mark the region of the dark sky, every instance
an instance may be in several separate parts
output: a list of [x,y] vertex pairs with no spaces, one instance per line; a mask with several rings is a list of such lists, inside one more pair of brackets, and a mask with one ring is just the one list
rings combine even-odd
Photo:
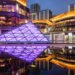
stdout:
[[27,0],[27,4],[29,8],[31,4],[37,3],[41,6],[41,10],[48,9],[52,9],[50,10],[54,13],[52,14],[57,14],[62,13],[66,11],[67,11],[68,7],[68,4],[73,3],[75,3],[75,0]]

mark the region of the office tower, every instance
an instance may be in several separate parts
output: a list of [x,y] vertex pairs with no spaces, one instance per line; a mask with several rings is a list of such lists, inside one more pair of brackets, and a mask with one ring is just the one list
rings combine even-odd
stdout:
[[68,11],[75,11],[75,4],[74,3],[69,5],[68,6]]
[[41,11],[40,10],[40,5],[36,3],[34,5],[33,3],[30,7],[31,14],[32,13]]

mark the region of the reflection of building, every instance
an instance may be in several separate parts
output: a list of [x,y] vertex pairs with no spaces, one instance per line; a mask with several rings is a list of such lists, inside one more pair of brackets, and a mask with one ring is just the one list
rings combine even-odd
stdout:
[[27,10],[26,5],[26,1],[24,0],[0,0],[0,25],[14,25],[21,24],[25,22],[26,14],[26,8]]
[[37,12],[41,11],[40,10],[40,5],[36,3],[37,4],[32,4],[30,8],[30,10],[32,13]]

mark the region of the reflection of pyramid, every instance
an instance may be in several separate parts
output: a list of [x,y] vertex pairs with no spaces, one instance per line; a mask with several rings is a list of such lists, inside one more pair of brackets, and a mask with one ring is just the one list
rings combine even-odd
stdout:
[[42,35],[40,31],[38,31],[38,29],[34,26],[36,25],[34,25],[30,22],[28,23],[23,25],[11,31],[7,32],[7,33],[0,36],[0,42],[3,43],[0,47],[0,49],[1,51],[9,54],[23,60],[29,62],[33,61],[46,47],[47,49],[47,45],[42,43],[46,43],[49,41],[44,37],[43,33]]

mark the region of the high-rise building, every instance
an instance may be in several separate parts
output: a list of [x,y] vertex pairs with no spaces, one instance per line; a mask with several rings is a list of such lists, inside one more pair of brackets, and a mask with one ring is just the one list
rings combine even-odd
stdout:
[[75,11],[75,4],[74,3],[69,5],[68,6],[68,11]]
[[52,17],[52,13],[51,10],[47,9],[45,10],[43,10],[39,12],[39,19],[50,19]]
[[32,13],[41,11],[40,10],[40,5],[36,3],[34,5],[33,3],[30,7],[31,14]]
[[[39,4],[35,4],[31,5],[31,9],[30,7],[31,12],[30,16],[32,21],[35,20],[50,20],[48,19],[52,18],[52,11],[50,9],[40,10],[40,8]],[[40,30],[41,32],[46,33],[47,33],[48,29],[48,26],[43,24],[36,24],[36,25]]]
[[52,13],[51,10],[47,9],[46,10],[42,10],[38,12],[32,13],[31,14],[31,19],[34,20],[41,20],[50,19],[52,17]]
[[21,24],[25,22],[25,18],[27,18],[27,13],[26,0],[0,0],[0,25],[3,25],[10,26],[8,25],[12,26]]
[[[32,21],[37,20],[48,20],[52,17],[52,13],[51,10],[47,9],[46,10],[42,10],[38,12],[32,13],[31,14],[31,19]],[[40,30],[41,32],[46,33],[48,32],[48,26],[45,24],[46,25],[42,24],[36,24],[36,25]]]

